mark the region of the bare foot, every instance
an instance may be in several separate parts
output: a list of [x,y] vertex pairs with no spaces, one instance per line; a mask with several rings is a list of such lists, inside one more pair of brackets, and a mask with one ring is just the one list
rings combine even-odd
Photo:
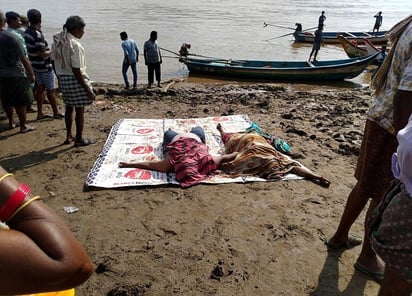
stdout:
[[118,165],[119,168],[123,168],[127,167],[127,164],[129,163],[123,162],[119,162]]
[[325,188],[329,188],[329,187],[331,183],[329,180],[324,177],[321,176],[321,177],[311,179],[311,181]]

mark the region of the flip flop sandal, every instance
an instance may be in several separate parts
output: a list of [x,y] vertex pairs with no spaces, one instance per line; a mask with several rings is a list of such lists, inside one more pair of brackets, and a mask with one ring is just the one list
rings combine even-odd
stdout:
[[37,121],[40,121],[48,119],[52,119],[53,117],[50,115],[45,115],[41,117],[37,117]]
[[62,143],[65,145],[71,144],[74,140],[74,139],[75,138],[71,137],[67,139]]
[[61,113],[55,115],[54,114],[53,119],[63,119],[65,117],[64,114],[59,114]]
[[93,140],[89,139],[83,139],[79,142],[75,142],[74,145],[74,147],[82,147],[90,145],[95,143]]
[[28,132],[36,130],[37,129],[33,126],[27,126],[26,129],[22,130],[20,130],[20,133],[24,133],[23,134]]
[[383,272],[375,272],[371,271],[364,266],[356,262],[354,265],[355,270],[359,271],[361,273],[367,277],[371,279],[379,284],[382,282],[384,276]]
[[335,246],[331,245],[330,242],[331,239],[329,238],[325,239],[325,244],[329,250],[352,249],[350,248],[352,248],[361,244],[362,244],[362,239],[359,237],[350,234],[346,243]]

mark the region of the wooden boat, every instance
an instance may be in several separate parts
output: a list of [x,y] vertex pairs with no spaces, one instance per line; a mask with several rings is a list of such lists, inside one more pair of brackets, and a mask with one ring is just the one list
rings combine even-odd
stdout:
[[345,37],[341,35],[338,35],[338,38],[341,44],[341,45],[345,52],[348,56],[350,58],[360,57],[372,54],[380,51],[378,48],[373,45],[370,41],[366,39],[362,40],[363,46],[359,43],[355,41],[351,41],[349,40]]
[[[326,44],[339,44],[340,42],[337,36],[342,35],[350,41],[354,40],[352,41],[361,42],[364,38],[370,41],[374,44],[385,44],[388,40],[385,34],[388,31],[372,32],[325,32],[325,30],[322,34],[322,41]],[[314,33],[306,31],[302,31],[302,25],[298,23],[295,25],[297,26],[293,35],[295,39],[295,42],[304,42],[313,43],[314,39]]]
[[376,57],[379,53],[368,55],[369,56],[350,59],[333,60],[325,61],[317,61],[312,63],[305,61],[271,61],[249,60],[230,60],[206,58],[195,58],[185,57],[180,60],[186,64],[189,71],[189,75],[201,75],[227,77],[234,77],[255,80],[261,79],[271,81],[324,81],[341,80],[358,76]]
[[363,40],[368,55],[373,54],[373,53],[382,51],[382,49],[378,49],[375,45],[370,42],[370,40],[366,39],[364,40]]

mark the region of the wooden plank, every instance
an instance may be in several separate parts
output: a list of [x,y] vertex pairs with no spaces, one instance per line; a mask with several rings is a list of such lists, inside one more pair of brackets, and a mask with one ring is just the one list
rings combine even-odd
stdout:
[[349,32],[343,32],[346,34],[351,37],[356,38],[358,38],[358,36],[356,36]]

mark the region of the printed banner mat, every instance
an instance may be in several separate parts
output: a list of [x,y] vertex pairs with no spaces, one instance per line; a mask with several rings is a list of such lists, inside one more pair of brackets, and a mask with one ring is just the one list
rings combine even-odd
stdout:
[[[212,155],[221,154],[224,150],[219,131],[215,128],[219,122],[222,124],[226,132],[239,132],[244,131],[252,123],[247,115],[237,115],[216,117],[181,119],[120,119],[112,128],[104,146],[101,152],[88,175],[85,184],[85,189],[100,188],[112,188],[142,186],[149,186],[171,184],[178,185],[174,173],[163,173],[152,171],[133,168],[118,168],[118,162],[129,162],[158,160],[163,159],[162,144],[164,132],[169,129],[179,132],[189,132],[193,126],[200,126],[204,129],[206,136],[206,142]],[[264,181],[267,180],[251,176],[232,178],[216,175],[201,183],[213,184],[239,182]],[[299,177],[290,173],[285,179],[295,179]]]

